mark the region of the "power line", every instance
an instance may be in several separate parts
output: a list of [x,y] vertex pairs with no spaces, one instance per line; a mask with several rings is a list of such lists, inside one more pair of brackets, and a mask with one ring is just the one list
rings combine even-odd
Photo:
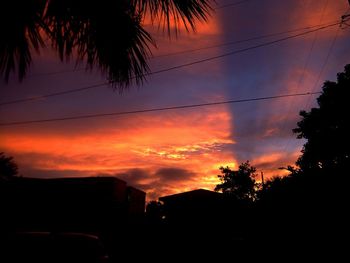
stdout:
[[[329,59],[336,43],[337,39],[338,38],[342,23],[343,23],[343,17],[341,22],[340,27],[338,27],[335,33],[329,48],[323,64],[321,68],[315,83],[313,88],[312,91],[314,91],[317,87],[323,73],[329,61]],[[345,13],[347,13],[350,9],[349,7]],[[345,19],[344,22],[345,22],[350,19]],[[309,105],[310,101],[308,101],[307,106]],[[350,2],[349,3],[350,5]]]
[[[324,61],[317,78],[311,92],[314,92],[317,88],[319,82],[329,60],[331,54],[335,45],[340,31],[340,26],[336,31],[333,38]],[[293,144],[290,139],[287,143],[286,147],[284,148],[284,152],[288,149],[291,143],[292,143],[292,147],[295,147],[297,142],[295,140]],[[307,109],[310,107],[310,97],[309,97],[304,108]],[[321,91],[320,93],[322,93]]]
[[[264,35],[243,39],[235,41],[226,42],[219,44],[201,47],[199,48],[183,50],[181,51],[162,54],[156,55],[149,58],[150,59],[156,59],[166,57],[179,55],[205,50],[221,47],[233,45],[247,42],[262,39],[281,35],[315,28],[337,22],[338,20],[337,21],[333,21],[328,23],[321,24],[300,28],[292,29]],[[82,68],[79,68],[67,70],[39,73],[28,75],[27,78],[42,76],[46,76],[55,75],[63,73],[66,73],[82,71],[86,70],[86,67]]]
[[[28,75],[27,78],[39,76],[47,76],[59,74],[63,73],[76,72],[83,71],[87,69],[85,68],[75,68],[77,69],[69,70],[57,71],[44,73],[40,73],[36,74]],[[229,4],[220,5],[212,9],[216,10],[219,10],[225,8],[239,5],[249,1],[252,1],[250,0],[243,0],[241,1],[240,1]],[[150,59],[152,59],[160,57],[171,56],[176,54],[177,53],[173,53],[169,54],[165,54],[163,55],[150,57]],[[191,52],[191,50],[189,51],[184,51],[184,53]],[[179,52],[180,55],[183,52]],[[212,47],[207,47],[210,48],[214,48]],[[208,49],[206,48],[202,48],[204,49]],[[202,49],[198,49],[198,50],[202,50]]]
[[[305,78],[305,73],[309,65],[310,59],[316,43],[318,39],[318,32],[315,32],[310,48],[307,54],[306,58],[304,62],[302,73],[299,78],[299,82],[298,80],[296,91],[299,92],[301,85]],[[321,14],[320,18],[319,23],[321,23],[323,19],[328,6],[329,0],[325,0],[323,8]],[[283,149],[283,153],[284,151],[285,153],[290,145],[292,139],[289,139],[286,143]],[[288,117],[291,112],[291,105],[289,105],[287,115]],[[282,127],[282,130],[285,130],[286,124],[285,123]]]
[[[298,83],[297,87],[297,91],[299,91],[300,86],[304,79],[306,70],[307,70],[311,57],[313,50],[318,39],[318,32],[315,32],[313,40],[311,46],[304,64],[303,70]],[[326,0],[324,6],[323,10],[322,11],[320,19],[320,23],[321,23],[324,17],[329,1],[330,0]]]
[[166,57],[184,54],[204,50],[220,47],[228,46],[242,43],[251,41],[256,40],[272,37],[290,33],[292,33],[300,31],[307,30],[318,27],[326,25],[337,22],[338,21],[333,21],[326,24],[320,24],[312,26],[302,28],[298,28],[279,32],[263,35],[258,36],[234,41],[227,42],[215,45],[207,46],[199,48],[194,49],[190,49],[181,51],[163,54],[157,55],[150,58],[150,59]]
[[[331,54],[333,50],[337,40],[342,24],[342,22],[334,34],[334,36],[330,45],[328,49],[328,51],[324,61],[320,70],[317,78],[312,88],[311,92],[314,92],[317,88],[319,82],[329,60]],[[287,143],[284,149],[284,152],[288,149],[291,143],[292,143],[292,147],[293,149],[296,145],[297,143],[297,139],[292,142],[291,138]],[[310,98],[309,96],[305,105],[305,109],[309,108],[310,104]],[[345,12],[346,13],[348,12],[350,8]],[[342,15],[342,19],[343,21],[343,17]],[[327,0],[326,5],[328,2]],[[322,16],[324,15],[323,13]],[[348,20],[347,18],[346,21]]]
[[335,33],[332,41],[327,54],[324,62],[318,75],[317,79],[313,88],[314,91],[317,87],[321,77],[325,69],[327,64],[328,64],[329,59],[332,52],[336,43],[340,30],[340,28],[338,28]]
[[288,94],[272,96],[252,98],[233,100],[220,101],[214,102],[195,104],[182,105],[158,108],[143,109],[139,110],[130,111],[126,111],[107,113],[95,114],[66,117],[32,120],[26,121],[6,122],[0,123],[0,126],[10,126],[31,124],[52,122],[72,120],[82,119],[86,119],[102,117],[115,116],[127,115],[143,113],[163,111],[173,110],[194,108],[201,107],[218,105],[231,104],[247,102],[267,100],[292,97],[312,95],[322,93],[320,92],[305,92],[307,93],[302,93]]
[[[194,61],[163,69],[143,74],[142,77],[154,75],[174,70],[195,65],[206,62],[219,59],[225,57],[241,53],[267,46],[268,46],[291,39],[295,38],[315,32],[331,27],[335,26],[340,24],[342,22],[337,22],[314,29],[310,30],[304,32],[289,36],[278,39],[253,46],[236,50],[219,55],[214,56]],[[105,82],[96,84],[84,87],[57,92],[44,95],[26,98],[16,100],[8,101],[0,103],[0,107],[1,106],[20,103],[37,100],[63,95],[79,92],[91,89],[108,85],[114,82]],[[130,79],[136,78],[135,76]]]

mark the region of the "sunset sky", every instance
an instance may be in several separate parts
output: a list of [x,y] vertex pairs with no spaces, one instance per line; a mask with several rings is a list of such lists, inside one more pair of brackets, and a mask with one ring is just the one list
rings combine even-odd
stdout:
[[[303,109],[307,110],[314,106],[317,95],[215,106],[100,118],[14,126],[0,126],[0,152],[13,156],[20,167],[20,175],[41,178],[114,175],[147,192],[149,200],[165,195],[198,188],[213,189],[218,182],[219,167],[227,165],[234,169],[242,162],[248,160],[268,177],[282,173],[279,167],[295,163],[304,141],[297,140],[291,131],[299,119],[298,112]],[[122,93],[105,86],[76,93],[18,104],[0,106],[0,122],[19,121],[134,110],[269,96],[312,91],[320,91],[324,80],[334,80],[336,76],[350,60],[349,30],[335,26],[320,31],[269,46],[150,76],[142,86],[133,85]],[[237,5],[216,9],[207,24],[198,24],[197,33],[182,31],[177,37],[173,35],[170,40],[158,26],[146,25],[156,39],[157,47],[153,49],[154,58],[149,60],[151,72],[226,53],[302,32],[302,31],[235,44],[168,56],[161,55],[210,46],[337,21],[349,8],[348,0],[250,0]],[[0,102],[41,95],[101,83],[106,79],[98,72],[74,71],[75,63],[63,63],[48,49],[36,56],[26,79],[20,84],[14,75],[8,84],[0,81]],[[217,0],[218,7],[240,1]]]

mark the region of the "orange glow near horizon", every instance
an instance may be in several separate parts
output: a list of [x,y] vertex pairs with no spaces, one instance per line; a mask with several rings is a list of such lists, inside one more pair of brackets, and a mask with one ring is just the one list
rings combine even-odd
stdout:
[[[78,136],[49,134],[45,136],[18,132],[14,134],[2,134],[2,148],[17,157],[24,166],[30,166],[34,169],[39,169],[44,173],[51,170],[60,171],[75,171],[83,176],[106,175],[113,175],[121,173],[128,173],[128,169],[145,169],[151,174],[162,168],[179,168],[196,173],[190,178],[181,178],[175,187],[168,188],[156,193],[160,195],[173,193],[185,189],[204,188],[212,190],[218,182],[217,176],[220,166],[230,164],[234,161],[231,151],[220,151],[219,146],[235,144],[230,138],[229,114],[222,106],[219,111],[207,112],[205,120],[196,121],[196,113],[172,119],[158,117],[159,126],[153,126],[153,122],[147,123],[147,117],[140,118],[137,130],[127,123],[133,122],[132,118],[121,127],[108,127],[106,135],[90,133]],[[215,119],[216,126],[210,125]],[[152,182],[152,177],[146,179]],[[123,133],[119,132],[122,127]],[[190,125],[197,122],[197,125]],[[142,179],[139,183],[143,184]],[[71,174],[66,176],[75,176]]]
[[[22,164],[40,170],[45,178],[45,171],[75,171],[76,174],[70,172],[65,176],[87,176],[128,174],[130,169],[142,169],[148,172],[149,177],[139,179],[136,184],[143,185],[160,184],[162,179],[166,186],[159,189],[145,189],[153,197],[201,188],[212,190],[219,182],[217,175],[220,173],[219,168],[228,166],[232,169],[237,169],[239,165],[234,157],[234,153],[230,150],[221,150],[222,146],[235,145],[234,141],[230,139],[230,113],[222,106],[219,111],[207,112],[207,119],[203,119],[199,125],[192,126],[194,114],[176,118],[172,121],[165,119],[160,126],[156,127],[147,124],[147,117],[144,117],[139,129],[128,128],[128,122],[124,123],[123,133],[118,132],[121,127],[108,127],[107,135],[86,134],[72,138],[72,135],[53,135],[41,136],[24,133],[2,134],[2,145],[5,151],[17,156]],[[175,177],[176,184],[168,183],[166,176],[161,179],[156,177],[157,170],[165,168],[176,168],[174,167],[193,172],[190,177],[181,177],[178,181]],[[271,153],[250,161],[253,165],[260,166],[269,163],[275,163],[283,159],[283,153]],[[283,175],[284,171],[263,169],[267,178],[279,174]],[[211,119],[215,119],[216,126],[211,125]]]

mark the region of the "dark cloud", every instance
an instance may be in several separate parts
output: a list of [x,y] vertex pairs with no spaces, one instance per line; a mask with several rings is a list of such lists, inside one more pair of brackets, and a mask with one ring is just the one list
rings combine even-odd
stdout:
[[195,172],[186,169],[174,167],[165,167],[157,170],[153,172],[147,169],[131,169],[126,171],[122,173],[113,174],[117,177],[125,181],[130,185],[140,189],[147,192],[147,196],[148,200],[151,200],[157,198],[162,195],[167,194],[170,192],[174,193],[175,189],[182,184],[186,184],[196,179],[197,175]]
[[[284,115],[275,115],[265,116],[264,118],[258,119],[253,118],[249,121],[238,123],[238,120],[232,135],[238,140],[245,139],[251,140],[258,139],[264,139],[272,137],[276,139],[279,138],[290,138],[293,134],[292,130],[296,127],[300,117],[296,114],[288,117]],[[238,119],[241,117],[236,117]]]
[[98,164],[98,163],[102,164],[109,160],[103,153],[91,153],[91,155],[81,154],[72,154],[68,155],[55,153],[54,152],[50,153],[26,152],[19,152],[12,153],[15,159],[21,167],[27,167],[36,168],[38,165],[42,168],[50,169],[50,166],[54,165],[56,167],[62,165],[68,166],[71,165],[78,165],[87,166],[91,164]]
[[157,182],[157,178],[154,178],[153,175],[150,170],[146,169],[134,168],[126,171],[122,173],[117,173],[113,175],[125,181],[130,185],[132,186],[140,189],[147,192],[154,187],[153,186],[153,185],[156,180]]
[[[81,177],[90,176],[87,172],[75,170],[53,170],[47,169],[49,170],[31,168],[31,167],[22,166],[19,170],[20,171],[20,175],[24,177],[37,178],[53,178],[74,177]],[[24,171],[26,172],[21,172]]]
[[[291,130],[296,127],[299,117],[292,116],[288,118],[282,115],[282,116],[275,115],[270,117],[271,118],[266,117],[262,119],[251,119],[251,121],[242,121],[240,125],[237,123],[233,132],[233,136],[235,139],[236,143],[230,146],[232,152],[234,152],[237,159],[241,161],[256,159],[259,156],[273,152],[285,151],[290,152],[294,151],[293,145],[298,145],[302,143],[301,141],[296,139],[296,135]],[[236,124],[237,122],[240,117],[236,117]]]
[[289,165],[294,165],[294,163],[288,155],[283,155],[278,158],[273,160],[274,161],[265,161],[258,163],[257,164],[258,169],[261,170],[276,170],[276,174],[279,167],[285,167]]
[[197,174],[193,172],[185,169],[177,168],[162,168],[158,170],[153,174],[163,182],[168,182],[187,181],[193,179],[196,175]]

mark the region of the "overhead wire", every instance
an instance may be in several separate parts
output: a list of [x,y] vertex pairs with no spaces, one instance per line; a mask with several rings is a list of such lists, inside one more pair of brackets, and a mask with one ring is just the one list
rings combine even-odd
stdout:
[[[166,57],[174,56],[179,55],[196,52],[215,48],[229,46],[247,42],[281,35],[315,28],[337,22],[338,21],[331,21],[327,23],[321,24],[305,27],[292,29],[284,31],[262,35],[254,37],[221,43],[215,45],[211,45],[198,48],[182,50],[180,51],[162,54],[157,55],[149,57],[150,60]],[[79,68],[57,71],[47,72],[31,74],[27,76],[27,78],[56,75],[59,74],[66,73],[83,71],[87,70],[86,66],[81,68]]]
[[[327,54],[323,63],[320,70],[315,82],[311,90],[314,93],[318,86],[324,71],[329,61],[329,59],[336,43],[341,27],[341,25],[340,25],[334,34],[334,36],[328,49]],[[304,108],[307,109],[310,107],[311,99],[311,97],[310,96],[307,100],[307,101]],[[298,141],[294,140],[294,142],[291,147],[295,147]],[[292,141],[288,141],[288,146],[285,147],[284,152],[288,148],[291,142]]]
[[[302,72],[300,76],[297,84],[296,91],[299,92],[300,90],[301,85],[305,78],[305,73],[307,69],[309,66],[310,59],[316,43],[318,39],[318,32],[315,32],[312,41],[308,52],[303,65]],[[322,9],[319,21],[321,24],[329,3],[329,0],[325,0],[324,3],[323,9]],[[283,148],[283,152],[286,152],[289,147],[292,140],[295,140],[294,136],[293,138],[288,139]],[[286,116],[290,116],[292,108],[290,104]],[[282,130],[285,130],[286,124],[282,125]]]
[[[326,25],[310,30],[296,34],[277,39],[252,46],[228,52],[218,55],[209,57],[178,65],[158,70],[143,74],[141,77],[150,76],[179,69],[211,61],[241,53],[272,45],[309,34],[315,32],[338,25],[342,22],[337,22],[330,24]],[[79,88],[70,89],[38,96],[36,96],[25,98],[8,101],[0,102],[0,106],[15,104],[32,101],[69,94],[75,93],[96,88],[106,86],[114,83],[110,81],[108,82],[99,83]],[[130,79],[135,79],[135,76]]]
[[[85,66],[84,68],[77,68],[69,70],[55,71],[51,72],[39,73],[32,74],[27,76],[27,78],[35,77],[40,76],[47,76],[59,74],[63,73],[76,72],[84,71],[86,70]],[[241,1],[240,1],[228,4],[219,5],[213,8],[214,10],[218,10],[239,5],[252,0],[243,0]],[[148,59],[154,59],[160,57],[171,56],[174,54],[165,54],[163,55],[157,56],[153,56]]]
[[317,94],[321,92],[308,92],[304,93],[287,94],[271,96],[261,97],[242,99],[236,99],[221,101],[202,103],[197,104],[179,105],[166,107],[156,108],[141,109],[139,110],[125,111],[106,113],[93,114],[85,115],[71,116],[55,118],[43,119],[30,120],[26,121],[2,122],[1,121],[0,126],[8,126],[23,125],[40,123],[44,123],[62,121],[84,119],[96,118],[100,117],[117,116],[135,114],[144,113],[164,111],[184,109],[203,107],[219,105],[240,103],[247,102],[259,101],[275,99],[286,98],[300,96],[305,96],[313,94]]

